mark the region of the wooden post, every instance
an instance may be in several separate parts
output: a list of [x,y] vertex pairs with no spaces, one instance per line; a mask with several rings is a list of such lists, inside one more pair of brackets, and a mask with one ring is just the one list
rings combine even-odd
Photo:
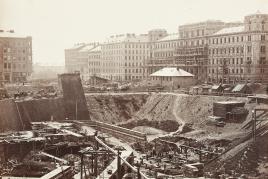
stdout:
[[254,110],[254,141],[256,141],[256,110]]
[[137,178],[140,179],[141,179],[140,168],[140,164],[138,164],[137,173]]
[[94,157],[92,152],[91,157],[91,172],[93,175],[94,171]]
[[201,164],[202,160],[202,153],[201,149],[202,149],[200,145],[200,147],[199,150],[200,148],[199,153],[199,161]]
[[117,179],[121,179],[121,158],[120,157],[121,153],[118,149],[117,163]]
[[81,160],[80,173],[80,178],[83,179],[83,163],[84,165],[83,160],[84,156],[85,155],[81,154]]
[[94,159],[94,176],[97,176],[98,174],[98,164],[97,166],[98,162],[98,156],[96,152]]
[[185,146],[185,157],[187,162],[188,156],[187,154],[188,150]]

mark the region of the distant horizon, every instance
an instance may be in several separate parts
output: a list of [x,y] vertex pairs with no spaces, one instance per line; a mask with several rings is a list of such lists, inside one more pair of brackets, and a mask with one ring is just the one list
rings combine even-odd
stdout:
[[217,20],[225,22],[243,22],[245,16],[256,13],[258,11],[268,15],[268,0],[206,0],[149,0],[145,1],[139,0],[113,0],[109,1],[101,0],[72,0],[68,1],[60,0],[55,1],[51,0],[22,0],[18,1],[14,0],[0,0],[0,29],[7,30],[13,29],[15,33],[28,35],[32,37],[33,41],[33,63],[48,64],[52,66],[64,66],[64,50],[73,46],[78,43],[102,42],[107,38],[113,35],[130,33],[143,34],[153,29],[166,29],[169,34],[178,33],[178,26],[181,25],[202,22],[210,20]]

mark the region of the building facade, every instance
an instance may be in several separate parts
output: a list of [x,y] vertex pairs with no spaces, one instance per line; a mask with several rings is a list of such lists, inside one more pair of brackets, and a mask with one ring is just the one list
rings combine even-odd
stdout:
[[267,49],[268,41],[268,14],[262,14],[258,13],[244,17],[244,24],[241,26],[229,28],[225,28],[217,32],[209,37],[209,49],[208,72],[208,81],[218,83],[226,83],[249,82],[257,82],[268,83],[268,63],[267,59],[268,55]]
[[88,56],[88,70],[89,78],[93,76],[97,76],[100,77],[102,73],[103,64],[101,58],[101,45],[97,45],[89,51]]
[[257,82],[268,83],[267,44],[267,14],[262,14],[258,13],[252,15],[246,16],[243,23],[237,22],[231,23],[227,23],[220,21],[209,21],[179,26],[178,36],[170,35],[159,40],[153,44],[153,55],[148,64],[148,72],[152,73],[164,67],[175,67],[183,69],[195,75],[195,77],[199,82],[226,83],[249,82]]
[[149,50],[148,35],[146,34],[139,35],[133,34],[124,34],[120,35],[112,36],[105,41],[101,46],[102,56],[103,69],[102,76],[107,79],[111,80],[120,81],[126,81],[139,80],[144,78],[147,73],[144,67],[146,62],[149,57]]
[[78,44],[71,48],[65,50],[65,61],[66,71],[71,73],[74,72],[80,72],[83,80],[87,80],[91,77],[94,76],[102,78],[113,81],[130,81],[141,80],[145,79],[148,75],[146,65],[149,59],[152,55],[152,42],[161,38],[166,35],[166,31],[162,29],[155,29],[146,34],[142,34],[138,35],[134,34],[123,34],[111,36],[104,41],[103,43],[99,44]]
[[32,38],[28,36],[23,36],[16,34],[13,30],[7,31],[0,30],[0,82],[4,83],[25,82],[32,72]]
[[89,61],[90,51],[95,48],[100,44],[98,43],[87,43],[89,44],[83,43],[78,43],[80,44],[75,44],[74,47],[67,49],[65,49],[65,68],[67,73],[73,73],[77,72],[80,73],[81,77],[82,80],[84,81],[89,79]]
[[72,49],[65,50],[65,57],[67,72],[79,71],[87,76],[95,75],[108,80],[119,81],[126,81],[141,80],[149,78],[152,73],[165,67],[174,67],[182,69],[194,75],[195,80],[200,83],[206,82],[219,83],[254,82],[259,82],[268,83],[267,42],[268,44],[268,14],[257,13],[245,17],[243,22],[234,22],[228,23],[216,20],[211,20],[202,22],[183,25],[179,26],[177,34],[167,34],[166,30],[162,29],[154,29],[145,34],[138,35],[134,34],[125,34],[112,36],[99,45],[95,50],[90,45],[80,44]]

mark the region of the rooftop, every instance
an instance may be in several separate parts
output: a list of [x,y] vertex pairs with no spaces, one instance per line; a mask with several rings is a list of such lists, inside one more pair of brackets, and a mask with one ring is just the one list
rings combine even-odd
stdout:
[[234,27],[224,28],[221,30],[215,33],[213,34],[215,35],[219,35],[226,34],[237,33],[245,31],[244,30],[244,26],[236,26],[238,27]]
[[187,28],[193,26],[203,26],[209,24],[223,24],[224,22],[220,20],[205,20],[207,21],[196,22],[183,24],[178,26],[180,27],[178,28],[185,28],[186,27]]
[[175,34],[170,34],[167,36],[163,38],[158,40],[158,42],[166,41],[175,40],[179,39],[179,34],[177,33],[173,33]]
[[31,37],[29,36],[16,33],[13,31],[6,31],[0,30],[0,37],[15,38],[22,38]]
[[80,52],[85,52],[89,51],[95,47],[95,45],[93,44],[87,44],[83,46],[79,51]]
[[105,40],[104,44],[114,43],[127,42],[148,42],[148,35],[142,34],[143,35],[127,34],[121,34],[119,35],[111,36]]
[[99,45],[90,50],[90,52],[94,52],[101,51],[101,45]]
[[163,68],[151,74],[150,76],[161,76],[165,77],[163,76],[170,77],[193,77],[194,75],[181,69],[178,69],[174,67],[166,67],[164,68]]
[[246,84],[237,84],[232,91],[233,92],[240,92],[243,88],[247,86]]

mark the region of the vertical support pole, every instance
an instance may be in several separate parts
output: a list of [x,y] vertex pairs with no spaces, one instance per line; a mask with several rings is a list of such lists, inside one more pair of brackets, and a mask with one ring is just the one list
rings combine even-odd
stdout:
[[77,98],[76,100],[75,113],[75,119],[77,122],[77,115],[78,111]]
[[81,164],[80,168],[81,166],[80,171],[80,178],[83,179],[83,168],[84,162],[83,164],[84,160],[83,162],[84,155],[82,153],[81,155]]
[[92,152],[91,157],[91,172],[93,175],[94,171],[94,157]]
[[256,141],[256,110],[254,110],[254,141]]
[[199,150],[200,148],[199,155],[199,161],[201,164],[202,160],[202,150],[201,152],[202,148],[201,145],[200,147]]
[[252,112],[252,139],[254,139],[254,111],[256,110],[252,110],[251,114]]
[[94,176],[97,176],[98,174],[98,164],[97,166],[98,162],[98,156],[96,152],[94,159]]
[[7,162],[8,160],[8,152],[7,154],[8,148],[8,146],[5,141],[3,145],[4,149],[4,161]]
[[117,163],[117,179],[121,179],[121,158],[120,157],[121,153],[118,149]]
[[185,146],[185,157],[187,162],[188,158],[188,152],[187,154],[188,150]]
[[138,164],[137,173],[137,178],[140,179],[141,179],[140,168],[140,163]]

